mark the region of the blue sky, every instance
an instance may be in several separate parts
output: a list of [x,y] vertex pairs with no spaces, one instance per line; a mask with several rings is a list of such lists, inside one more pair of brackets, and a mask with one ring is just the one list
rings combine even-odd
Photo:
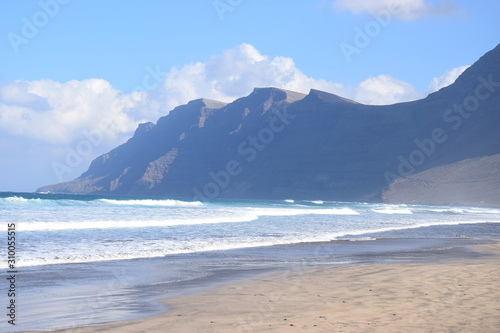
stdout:
[[250,93],[255,86],[273,86],[305,92],[312,88],[328,91],[369,104],[388,104],[420,98],[450,83],[468,66],[500,42],[498,37],[500,5],[499,1],[359,0],[262,1],[257,0],[141,1],[48,0],[30,1],[0,0],[0,187],[0,191],[33,191],[39,186],[75,178],[86,170],[91,160],[126,140],[140,122],[155,121],[175,106],[200,97],[230,101]]

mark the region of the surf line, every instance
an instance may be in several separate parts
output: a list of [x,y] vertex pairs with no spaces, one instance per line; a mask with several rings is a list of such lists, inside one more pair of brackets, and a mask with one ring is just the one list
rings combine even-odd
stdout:
[[7,263],[8,267],[7,274],[8,274],[7,279],[9,287],[7,293],[8,301],[7,312],[8,324],[12,325],[16,325],[16,277],[17,273],[16,266],[16,223],[9,223],[7,226]]

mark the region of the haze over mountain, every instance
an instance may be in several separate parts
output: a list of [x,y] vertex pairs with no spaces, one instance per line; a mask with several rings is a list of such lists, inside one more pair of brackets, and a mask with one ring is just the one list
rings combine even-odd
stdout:
[[453,84],[417,101],[384,106],[364,105],[329,93],[313,90],[306,95],[276,88],[257,88],[249,95],[228,104],[205,99],[198,99],[176,108],[156,122],[141,124],[128,142],[95,159],[86,172],[73,181],[42,187],[38,191],[73,193],[187,197],[200,199],[223,198],[298,199],[349,201],[377,201],[434,204],[454,204],[500,206],[500,44],[466,70]]

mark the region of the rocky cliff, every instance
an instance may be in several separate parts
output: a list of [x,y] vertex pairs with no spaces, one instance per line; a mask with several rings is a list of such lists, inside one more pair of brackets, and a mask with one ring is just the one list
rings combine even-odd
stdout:
[[217,198],[314,199],[345,201],[382,201],[435,204],[500,205],[500,46],[496,46],[465,71],[453,84],[421,100],[385,106],[363,105],[341,97],[315,90],[306,95],[275,88],[257,88],[249,95],[228,104],[204,99],[195,100],[176,108],[156,123],[141,124],[129,141],[94,160],[86,172],[73,181],[42,187],[39,191],[74,193],[192,197],[203,199]]

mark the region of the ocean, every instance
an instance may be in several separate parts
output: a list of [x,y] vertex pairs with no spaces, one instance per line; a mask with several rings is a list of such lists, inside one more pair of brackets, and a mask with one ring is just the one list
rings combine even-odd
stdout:
[[[17,251],[17,266],[19,267],[158,257],[175,254],[313,242],[323,242],[335,240],[364,239],[366,235],[376,232],[417,229],[424,226],[493,222],[500,221],[500,209],[469,207],[436,207],[404,205],[329,202],[319,201],[236,201],[224,200],[205,202],[171,199],[102,197],[71,195],[1,193],[0,198],[0,219],[2,231],[7,233],[7,224],[15,222],[20,244]],[[8,268],[4,259],[1,268]]]
[[[168,198],[120,197],[31,193],[0,193],[0,243],[2,250],[0,273],[5,277],[12,268],[17,272],[17,318],[19,325],[6,327],[10,331],[33,329],[53,329],[142,316],[163,310],[163,306],[150,301],[161,296],[167,290],[182,290],[173,286],[201,287],[202,278],[213,277],[219,283],[226,276],[236,276],[245,270],[259,272],[286,266],[290,263],[337,264],[370,259],[370,254],[387,251],[426,248],[432,251],[444,248],[458,239],[480,241],[500,237],[500,208],[462,207],[311,201],[214,200],[207,202]],[[15,229],[15,264],[9,268],[8,234]],[[393,239],[386,242],[372,243],[376,239]],[[8,297],[1,297],[2,308]],[[2,296],[8,292],[2,286]],[[1,321],[0,329],[7,323]]]

